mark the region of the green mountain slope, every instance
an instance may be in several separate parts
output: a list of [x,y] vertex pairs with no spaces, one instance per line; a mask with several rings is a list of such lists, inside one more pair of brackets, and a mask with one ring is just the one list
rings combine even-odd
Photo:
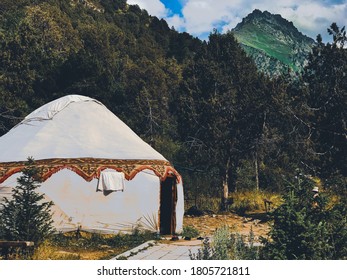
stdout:
[[279,15],[274,15],[266,11],[255,10],[241,21],[233,30],[234,35],[245,50],[255,61],[259,69],[269,75],[279,74],[287,71],[288,67],[294,71],[301,71],[305,65],[307,56],[311,50],[314,40],[300,33],[294,25]]

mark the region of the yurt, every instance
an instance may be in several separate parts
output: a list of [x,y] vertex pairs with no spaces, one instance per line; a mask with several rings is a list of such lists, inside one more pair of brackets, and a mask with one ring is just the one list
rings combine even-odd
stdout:
[[166,234],[179,233],[182,229],[184,206],[182,178],[170,163],[158,152],[145,142],[123,122],[101,103],[95,99],[78,95],[69,95],[53,101],[39,108],[30,114],[21,122],[0,138],[0,203],[3,198],[11,195],[11,189],[17,184],[17,180],[29,156],[34,159],[43,181],[39,189],[45,196],[45,199],[53,201],[54,205],[52,209],[54,224],[58,231],[72,231],[80,228],[87,231],[109,233],[128,233],[137,228],[150,230]]

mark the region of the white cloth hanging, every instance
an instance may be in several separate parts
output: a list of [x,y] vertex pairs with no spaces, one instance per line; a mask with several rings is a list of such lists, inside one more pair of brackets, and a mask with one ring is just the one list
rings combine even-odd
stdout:
[[115,171],[116,170],[105,170],[101,172],[100,177],[98,182],[97,191],[103,191],[104,193],[108,193],[118,191],[124,191],[125,179],[124,173]]

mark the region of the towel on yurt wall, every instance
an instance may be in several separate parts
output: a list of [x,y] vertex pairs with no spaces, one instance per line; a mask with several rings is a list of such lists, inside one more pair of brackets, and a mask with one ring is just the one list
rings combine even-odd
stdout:
[[124,190],[125,180],[124,173],[112,170],[101,171],[100,177],[98,182],[97,191],[102,191],[107,194],[111,192],[118,191],[122,191]]

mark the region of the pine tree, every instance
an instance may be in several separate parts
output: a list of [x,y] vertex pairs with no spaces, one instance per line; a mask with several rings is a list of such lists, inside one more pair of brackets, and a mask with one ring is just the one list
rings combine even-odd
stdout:
[[33,159],[29,157],[25,168],[22,172],[22,176],[17,179],[18,185],[12,189],[12,198],[10,199],[6,198],[2,205],[0,221],[0,237],[10,241],[18,240],[23,241],[33,241],[36,245],[42,241],[53,232],[53,222],[50,209],[53,204],[53,202],[44,201],[44,195],[39,193],[37,190],[40,186],[40,181],[38,178],[38,170]]
[[269,259],[297,259],[302,260],[306,259],[310,260],[319,259],[346,259],[347,255],[346,241],[347,237],[346,207],[343,201],[337,203],[333,203],[327,194],[321,193],[315,196],[312,191],[314,184],[310,177],[299,173],[289,184],[287,193],[284,196],[284,203],[272,213],[273,220],[273,224],[269,235],[270,239],[264,242],[265,245],[262,251],[262,258]]
[[324,44],[320,35],[317,38],[317,44],[313,49],[308,65],[303,76],[303,81],[307,86],[307,100],[305,105],[307,113],[306,113],[308,120],[305,121],[308,125],[311,131],[310,138],[313,144],[312,154],[316,159],[315,164],[319,173],[319,176],[325,179],[331,179],[341,176],[346,183],[347,168],[345,163],[347,130],[346,110],[347,100],[346,96],[347,92],[347,81],[346,77],[347,69],[347,49],[344,47],[347,40],[345,28],[340,29],[334,22],[328,30],[328,33],[333,36],[333,43]]

